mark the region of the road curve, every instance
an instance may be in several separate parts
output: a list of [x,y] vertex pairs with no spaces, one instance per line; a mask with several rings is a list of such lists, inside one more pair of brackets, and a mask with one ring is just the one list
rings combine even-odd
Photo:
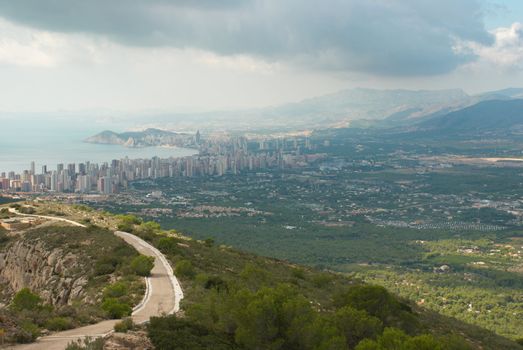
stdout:
[[[118,231],[114,234],[121,238],[131,245],[139,252],[144,255],[154,257],[156,261],[151,272],[151,276],[146,279],[147,286],[145,295],[142,301],[133,309],[132,318],[135,323],[140,323],[147,322],[150,317],[173,313],[178,311],[180,306],[180,302],[183,297],[183,292],[179,283],[173,272],[172,268],[163,254],[150,244],[138,237],[129,233]],[[51,350],[63,350],[71,341],[88,337],[95,338],[108,335],[113,331],[113,327],[119,320],[107,320],[99,323],[70,330],[59,332],[48,336],[40,337],[35,343],[8,347],[8,349],[25,350],[36,350],[40,349]],[[17,214],[25,216],[29,216],[40,217],[52,220],[68,222],[77,226],[85,227],[85,225],[69,220],[61,218],[24,214],[19,213],[13,210]]]

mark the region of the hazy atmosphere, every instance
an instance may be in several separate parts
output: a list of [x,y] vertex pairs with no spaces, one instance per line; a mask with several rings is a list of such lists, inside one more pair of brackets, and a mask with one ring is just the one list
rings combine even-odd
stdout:
[[0,350],[523,350],[523,0],[0,0]]

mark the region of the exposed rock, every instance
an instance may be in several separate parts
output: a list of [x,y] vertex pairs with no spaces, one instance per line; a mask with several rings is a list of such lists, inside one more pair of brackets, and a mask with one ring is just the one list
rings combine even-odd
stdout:
[[73,299],[82,299],[84,288],[88,281],[86,277],[82,275],[78,257],[71,253],[64,253],[62,249],[56,248],[48,251],[42,241],[31,242],[20,240],[14,243],[4,252],[0,254],[0,281],[13,293],[23,288],[28,288],[37,293],[43,298],[45,302],[54,305],[60,305],[71,304]]
[[105,341],[103,349],[106,350],[150,350],[154,349],[154,347],[148,338],[145,332],[141,331],[139,332],[117,333],[111,334]]

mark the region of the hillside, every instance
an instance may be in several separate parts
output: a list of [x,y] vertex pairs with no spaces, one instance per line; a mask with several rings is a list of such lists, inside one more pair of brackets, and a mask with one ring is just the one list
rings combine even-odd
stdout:
[[369,285],[348,276],[291,264],[285,261],[266,258],[238,251],[226,246],[216,246],[212,239],[200,241],[190,239],[174,231],[163,231],[154,223],[129,224],[138,221],[131,216],[122,216],[120,224],[159,248],[173,264],[177,276],[181,281],[186,297],[182,303],[184,317],[174,316],[153,319],[148,327],[148,335],[157,349],[268,349],[378,349],[370,339],[390,338],[395,339],[406,349],[475,349],[519,349],[518,345],[493,333],[426,310],[406,300],[398,298],[381,287]]
[[97,322],[113,317],[112,310],[108,309],[107,296],[123,289],[125,290],[125,300],[120,298],[118,302],[124,313],[130,312],[131,306],[135,305],[142,299],[145,287],[143,279],[133,273],[129,266],[130,261],[139,254],[109,231],[98,227],[83,228],[53,224],[45,224],[27,231],[8,235],[4,230],[0,228],[0,329],[4,330],[2,341],[24,343],[32,341],[43,332],[63,330]]
[[500,132],[512,132],[519,130],[523,127],[523,99],[517,99],[513,100],[499,100],[483,101],[472,106],[424,121],[419,124],[419,128],[425,130],[432,130],[440,132],[451,133],[491,132],[495,131]]
[[481,98],[486,99],[516,99],[523,98],[523,88],[507,88],[505,89],[499,90],[486,92],[479,95]]
[[73,207],[50,202],[37,208],[40,213],[59,210],[70,219],[85,218],[111,229],[118,228],[131,231],[157,247],[167,256],[181,282],[185,297],[182,303],[182,312],[178,315],[152,319],[146,332],[157,349],[266,349],[334,349],[353,348],[363,339],[369,338],[357,349],[374,349],[372,339],[394,338],[409,349],[424,346],[431,349],[518,349],[518,345],[493,333],[426,310],[406,300],[396,297],[383,288],[366,284],[349,276],[292,264],[285,261],[260,257],[224,246],[217,246],[212,239],[200,241],[191,239],[173,230],[164,232],[155,222],[143,222],[132,215],[116,216],[79,206]]
[[460,104],[467,100],[469,96],[459,89],[434,91],[421,90],[417,91],[403,90],[378,90],[357,88],[355,89],[343,90],[336,93],[308,99],[302,101],[264,110],[264,115],[276,117],[276,116],[297,117],[301,119],[305,116],[314,119],[327,119],[334,123],[347,122],[357,120],[369,120],[384,119],[391,116],[412,117],[433,112],[449,105]]

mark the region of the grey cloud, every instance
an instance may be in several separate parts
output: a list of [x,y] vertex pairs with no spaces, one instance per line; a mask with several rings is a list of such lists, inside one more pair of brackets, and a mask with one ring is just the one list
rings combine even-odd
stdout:
[[26,25],[62,32],[80,32],[106,36],[112,40],[128,45],[145,46],[166,46],[205,49],[224,55],[245,54],[269,60],[281,60],[326,68],[397,76],[442,74],[451,71],[461,64],[473,60],[475,56],[454,52],[455,40],[465,40],[490,45],[493,40],[484,27],[480,0],[284,0],[170,0],[0,0],[0,16]]

